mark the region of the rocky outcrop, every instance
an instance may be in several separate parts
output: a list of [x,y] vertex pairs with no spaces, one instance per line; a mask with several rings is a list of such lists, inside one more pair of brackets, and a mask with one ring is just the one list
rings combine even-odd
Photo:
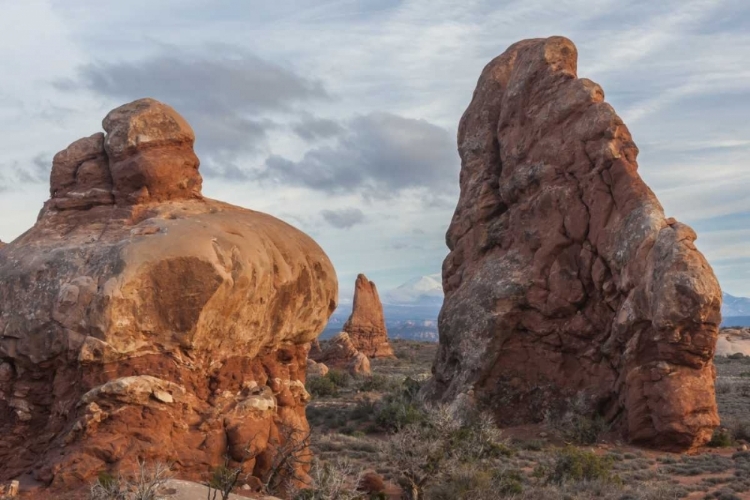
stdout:
[[716,350],[716,355],[723,356],[727,356],[740,354],[746,356],[750,356],[750,328],[725,328],[720,330]]
[[382,305],[375,284],[367,279],[365,275],[359,274],[356,278],[352,312],[342,330],[348,333],[355,348],[370,358],[383,357],[395,357],[389,343]]
[[459,125],[458,146],[462,161],[460,198],[446,236],[450,252],[442,265],[445,300],[439,319],[440,344],[426,396],[455,404],[474,404],[493,410],[500,424],[540,421],[544,412],[565,405],[567,398],[585,391],[593,401],[592,410],[600,412],[635,443],[667,449],[686,449],[705,443],[719,422],[715,402],[713,357],[720,320],[721,291],[711,268],[693,243],[697,235],[687,226],[665,216],[657,198],[637,174],[637,149],[626,126],[605,99],[600,85],[576,76],[577,50],[571,41],[561,37],[520,41],[484,67],[472,100]]
[[306,372],[308,377],[321,377],[326,375],[329,371],[328,367],[323,363],[318,363],[308,357],[307,364],[307,368]]
[[268,215],[203,198],[191,127],[169,106],[146,98],[113,110],[104,120],[105,132],[77,141],[53,158],[51,195],[34,226],[0,252],[0,481],[28,474],[56,490],[73,488],[104,470],[131,469],[135,459],[175,461],[178,477],[201,479],[227,455],[253,477],[266,475],[281,442],[308,431],[304,405],[309,397],[304,387],[308,345],[322,331],[337,302],[337,281],[333,267],[321,248],[305,234]]
[[354,345],[348,333],[341,332],[326,342],[319,362],[324,363],[329,368],[334,368],[348,371],[352,375],[363,375],[367,376],[371,375],[371,370],[369,358],[363,353],[358,351]]
[[315,361],[319,360],[322,355],[322,351],[320,343],[318,339],[314,339],[310,344],[310,348],[309,350],[308,357]]

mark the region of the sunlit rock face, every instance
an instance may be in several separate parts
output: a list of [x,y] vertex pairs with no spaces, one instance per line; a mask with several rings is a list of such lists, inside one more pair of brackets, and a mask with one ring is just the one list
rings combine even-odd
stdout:
[[393,351],[388,339],[383,308],[375,283],[368,280],[364,274],[359,274],[356,280],[352,309],[352,313],[343,327],[343,331],[348,333],[352,343],[358,351],[371,358],[394,357]]
[[328,257],[310,237],[274,217],[202,197],[193,130],[173,108],[146,98],[115,109],[104,120],[105,131],[80,140],[55,156],[51,176],[51,195],[34,226],[0,251],[0,480],[14,478],[28,472],[51,488],[68,489],[89,480],[102,470],[129,469],[137,458],[175,462],[179,476],[198,479],[229,457],[259,478],[269,470],[276,449],[291,429],[300,434],[308,431],[304,408],[309,397],[304,387],[308,345],[323,329],[337,302],[337,278]]
[[450,252],[442,265],[445,300],[439,319],[440,347],[426,395],[437,401],[491,408],[502,425],[532,422],[565,405],[567,399],[583,391],[591,398],[592,410],[604,414],[632,442],[667,449],[686,449],[705,443],[719,422],[715,403],[713,358],[720,319],[721,293],[714,272],[693,243],[697,236],[689,227],[665,216],[661,205],[637,173],[637,149],[625,124],[605,100],[601,86],[577,75],[577,49],[569,39],[554,37],[517,42],[484,68],[470,104],[459,124],[458,147],[461,158],[460,198],[446,236]]

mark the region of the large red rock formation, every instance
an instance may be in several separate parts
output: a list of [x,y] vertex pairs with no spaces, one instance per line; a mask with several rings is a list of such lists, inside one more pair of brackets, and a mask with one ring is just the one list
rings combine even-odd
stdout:
[[137,458],[175,461],[179,477],[200,479],[226,455],[236,462],[244,461],[244,471],[259,477],[268,472],[277,448],[289,433],[306,434],[305,404],[309,397],[304,387],[308,344],[321,332],[336,305],[337,281],[333,267],[321,248],[305,234],[269,215],[202,198],[198,161],[192,150],[193,133],[188,124],[168,106],[146,98],[113,110],[104,121],[106,133],[79,140],[53,158],[51,195],[34,226],[0,252],[0,481],[28,474],[57,490],[75,487],[103,470],[129,469]]
[[365,275],[359,274],[356,278],[352,312],[342,330],[348,333],[355,348],[370,358],[383,357],[395,357],[389,343],[382,305],[375,284],[367,279]]
[[693,243],[697,235],[687,226],[664,216],[662,206],[637,173],[637,149],[625,124],[606,101],[600,85],[576,76],[577,50],[571,41],[561,37],[517,42],[483,69],[472,100],[459,125],[458,145],[462,163],[459,201],[446,236],[450,252],[443,264],[444,305],[439,318],[440,345],[427,395],[437,400],[492,408],[501,424],[539,421],[545,410],[564,405],[566,399],[584,390],[593,399],[593,408],[621,427],[632,442],[669,449],[686,449],[706,442],[719,421],[715,402],[713,357],[720,320],[721,293],[714,272]]

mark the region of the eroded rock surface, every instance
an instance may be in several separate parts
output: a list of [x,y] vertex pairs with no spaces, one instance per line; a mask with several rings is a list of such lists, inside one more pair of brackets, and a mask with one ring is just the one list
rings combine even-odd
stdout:
[[112,111],[104,121],[105,133],[81,139],[54,157],[51,179],[51,200],[46,203],[35,226],[2,250],[0,257],[0,481],[28,474],[55,489],[69,489],[86,482],[103,470],[131,469],[136,459],[175,461],[178,477],[201,479],[228,456],[256,478],[268,472],[280,441],[293,432],[306,433],[305,404],[309,397],[304,387],[308,345],[323,329],[337,302],[337,279],[329,259],[313,240],[289,225],[268,215],[203,198],[191,127],[170,107],[152,100],[140,100]]
[[351,375],[371,375],[371,368],[369,358],[363,353],[357,350],[348,333],[341,332],[326,342],[319,363],[323,363],[329,368],[334,368],[348,371]]
[[720,319],[721,292],[713,271],[693,242],[697,235],[687,226],[665,216],[657,198],[637,174],[637,149],[625,124],[604,100],[604,91],[595,82],[577,77],[577,50],[571,41],[561,37],[520,41],[484,67],[472,100],[459,125],[458,146],[462,162],[460,198],[446,237],[450,252],[443,265],[445,300],[439,319],[440,347],[433,369],[435,375],[426,391],[431,398],[457,404],[465,402],[491,408],[502,425],[542,420],[545,411],[565,405],[566,399],[584,390],[592,398],[593,406],[634,442],[667,449],[686,449],[706,442],[719,422],[715,403],[713,358]]
[[355,348],[370,358],[381,357],[395,357],[388,340],[382,304],[379,297],[375,283],[367,279],[365,275],[359,274],[356,280],[353,302],[352,313],[343,327],[343,331],[348,333]]

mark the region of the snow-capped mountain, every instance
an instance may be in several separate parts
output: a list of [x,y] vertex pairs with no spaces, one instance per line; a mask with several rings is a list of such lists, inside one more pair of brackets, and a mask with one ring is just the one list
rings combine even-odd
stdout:
[[434,274],[414,278],[395,288],[384,292],[381,299],[384,304],[399,305],[441,305],[443,301],[443,294],[441,278],[441,274]]
[[723,302],[721,310],[723,317],[750,316],[750,298],[740,297],[733,296],[727,293],[723,293]]
[[[383,306],[386,325],[390,338],[429,341],[437,341],[437,319],[443,300],[443,294],[440,274],[415,277],[393,289],[381,292],[380,296]],[[331,337],[341,330],[352,309],[351,298],[346,302],[341,300],[338,307],[331,317],[327,326],[320,339],[326,339]],[[341,292],[340,297],[345,293]]]

